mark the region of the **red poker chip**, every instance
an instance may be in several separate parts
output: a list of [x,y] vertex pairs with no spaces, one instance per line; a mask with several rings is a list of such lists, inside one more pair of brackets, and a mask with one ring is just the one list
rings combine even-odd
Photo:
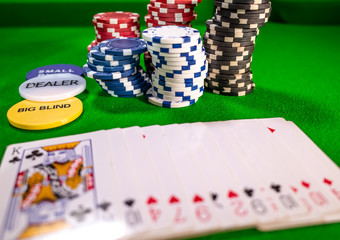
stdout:
[[151,17],[155,20],[169,22],[188,22],[196,20],[197,16],[197,14],[194,14],[194,16],[188,17],[157,17],[153,16]]
[[183,17],[181,18],[188,17],[193,17],[195,13],[196,12],[186,13],[160,13],[148,10],[148,14],[154,17],[159,17],[174,18],[178,18]]
[[133,35],[137,35],[141,33],[140,31],[127,32],[123,32],[117,33],[118,32],[113,33],[109,32],[96,31],[96,35],[106,36],[117,37],[128,37]]
[[154,6],[160,8],[170,8],[177,9],[192,8],[196,6],[198,4],[168,4],[164,3],[154,0],[150,0],[150,3]]
[[[150,28],[163,26],[165,25],[154,24],[152,23],[147,23],[147,28]],[[175,26],[177,26],[192,27],[191,23],[187,23],[189,24],[178,24]],[[172,23],[171,25],[173,25]]]
[[107,34],[101,33],[97,33],[97,38],[101,41],[114,38],[125,37],[130,37],[139,38],[141,34],[139,33],[122,34],[116,35]]
[[162,8],[156,7],[150,4],[148,4],[147,7],[148,10],[151,11],[162,13],[189,13],[194,11],[194,7],[190,8],[177,9],[175,8]]
[[98,28],[118,28],[122,29],[124,28],[128,28],[139,25],[139,24],[138,20],[137,22],[124,23],[114,24],[109,24],[96,22],[94,19],[92,21],[94,26]]
[[130,12],[120,12],[116,11],[118,12],[109,12],[99,13],[95,15],[94,15],[93,19],[94,17],[93,21],[98,23],[115,24],[125,23],[138,22],[139,18],[139,14]]
[[[146,15],[145,18],[145,20],[147,24],[151,24],[154,25],[151,27],[163,26],[173,25],[180,26],[187,26],[191,23],[189,22],[170,22],[154,20],[151,15]],[[148,26],[150,27],[149,25]]]
[[168,4],[197,4],[202,2],[202,0],[156,0],[156,2],[158,2]]
[[140,31],[140,26],[138,23],[138,25],[128,28],[100,28],[95,27],[95,30],[105,32],[129,32]]

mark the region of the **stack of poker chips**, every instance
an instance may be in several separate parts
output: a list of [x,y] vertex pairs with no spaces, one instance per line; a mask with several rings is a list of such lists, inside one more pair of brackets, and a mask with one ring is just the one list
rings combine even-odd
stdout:
[[148,90],[147,95],[148,101],[155,105],[170,108],[186,107],[195,103],[203,93],[204,89],[204,80],[207,74],[207,64],[205,52],[202,45],[200,33],[198,30],[189,27],[173,26],[160,26],[162,27],[148,28],[142,32],[142,36],[147,43],[147,47],[152,59],[152,61],[155,66],[155,70],[152,75],[152,87]]
[[206,21],[207,30],[204,36],[204,46],[206,50],[208,63],[208,76],[205,82],[205,87],[211,90],[216,94],[231,96],[242,96],[250,93],[254,91],[255,86],[251,69],[252,54],[255,47],[255,40],[259,32],[259,27],[264,26],[270,16],[271,8],[271,3],[267,0],[215,0],[216,11],[213,19]]
[[130,12],[122,12],[109,12],[99,13],[94,16],[92,21],[95,29],[96,39],[92,41],[90,45],[88,45],[88,52],[94,45],[95,47],[98,43],[109,39],[123,37],[139,38],[141,34],[140,30],[139,19],[139,14]]
[[194,8],[203,0],[150,0],[150,4],[147,5],[148,13],[149,14],[145,16],[145,20],[147,24],[147,27],[151,27],[171,25],[184,26],[191,26],[191,22],[197,18],[197,14],[195,13]]
[[140,54],[146,51],[147,48],[145,42],[139,38],[116,38],[101,42],[96,46],[92,47],[88,56],[87,64],[84,65],[83,69],[84,73],[87,77],[95,79],[105,92],[112,96],[119,97],[134,97],[143,95],[150,87],[150,79],[139,65],[140,61]]

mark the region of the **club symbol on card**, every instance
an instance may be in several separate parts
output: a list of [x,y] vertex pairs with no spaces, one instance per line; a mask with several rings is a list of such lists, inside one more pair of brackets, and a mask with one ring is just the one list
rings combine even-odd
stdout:
[[135,202],[135,200],[133,199],[128,199],[124,201],[124,204],[129,207],[133,207],[133,206]]
[[91,209],[89,208],[85,208],[81,205],[79,205],[77,210],[72,211],[70,214],[70,216],[74,217],[78,222],[80,222],[84,221],[87,214],[91,213]]
[[104,200],[104,201],[97,205],[97,207],[103,210],[104,211],[106,211],[110,208],[111,204],[110,202]]
[[277,184],[271,184],[271,187],[275,192],[280,193],[281,189],[281,186]]
[[148,206],[149,205],[153,204],[157,204],[157,199],[151,196],[150,196],[147,201]]
[[332,185],[332,181],[326,178],[324,178],[323,182],[328,185]]
[[202,197],[196,194],[193,199],[193,202],[196,203],[203,202],[204,201]]
[[40,157],[44,154],[38,151],[40,150],[34,150],[30,153],[32,154],[27,155],[26,158],[32,160],[32,161],[36,160],[37,157]]
[[302,186],[304,186],[305,188],[309,188],[310,184],[307,182],[303,181],[301,182]]
[[9,163],[13,163],[13,164],[20,161],[20,157],[19,159],[16,155],[13,159],[9,160]]
[[238,197],[238,194],[233,191],[229,191],[228,194],[228,198],[234,198]]
[[275,132],[277,130],[272,128],[267,127],[271,133]]
[[217,201],[218,196],[219,195],[215,193],[211,193],[211,198],[213,201]]
[[170,197],[169,202],[171,204],[179,203],[180,201],[177,197],[173,195],[173,196]]
[[245,194],[249,197],[252,197],[254,192],[254,190],[249,188],[245,188],[244,190]]

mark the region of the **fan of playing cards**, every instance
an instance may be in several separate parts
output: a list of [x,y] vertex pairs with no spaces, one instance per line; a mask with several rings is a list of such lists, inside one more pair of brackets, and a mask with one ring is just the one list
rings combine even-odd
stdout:
[[265,231],[340,221],[340,170],[295,124],[280,118],[267,119],[241,120],[217,122],[178,124],[163,126],[135,127],[109,130],[13,145],[8,146],[1,165],[0,176],[1,187],[0,210],[0,239],[85,239],[169,239],[199,235],[207,233],[253,227]]

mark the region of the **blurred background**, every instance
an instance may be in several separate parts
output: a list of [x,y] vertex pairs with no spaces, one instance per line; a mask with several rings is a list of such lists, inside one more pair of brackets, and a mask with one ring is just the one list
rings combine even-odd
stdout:
[[[99,12],[104,12],[121,10],[122,11],[137,12],[141,14],[141,21],[147,13],[146,4],[150,2],[149,0],[102,0],[98,1],[94,0],[51,0],[47,1],[43,0],[0,0],[0,27],[25,26],[88,26],[92,24],[91,21],[93,15]],[[340,24],[340,0],[272,0],[272,12],[270,21],[295,24],[332,25]],[[205,20],[209,18],[213,15],[214,9],[213,0],[204,0],[195,8],[198,14],[198,18],[195,24],[204,24]]]

